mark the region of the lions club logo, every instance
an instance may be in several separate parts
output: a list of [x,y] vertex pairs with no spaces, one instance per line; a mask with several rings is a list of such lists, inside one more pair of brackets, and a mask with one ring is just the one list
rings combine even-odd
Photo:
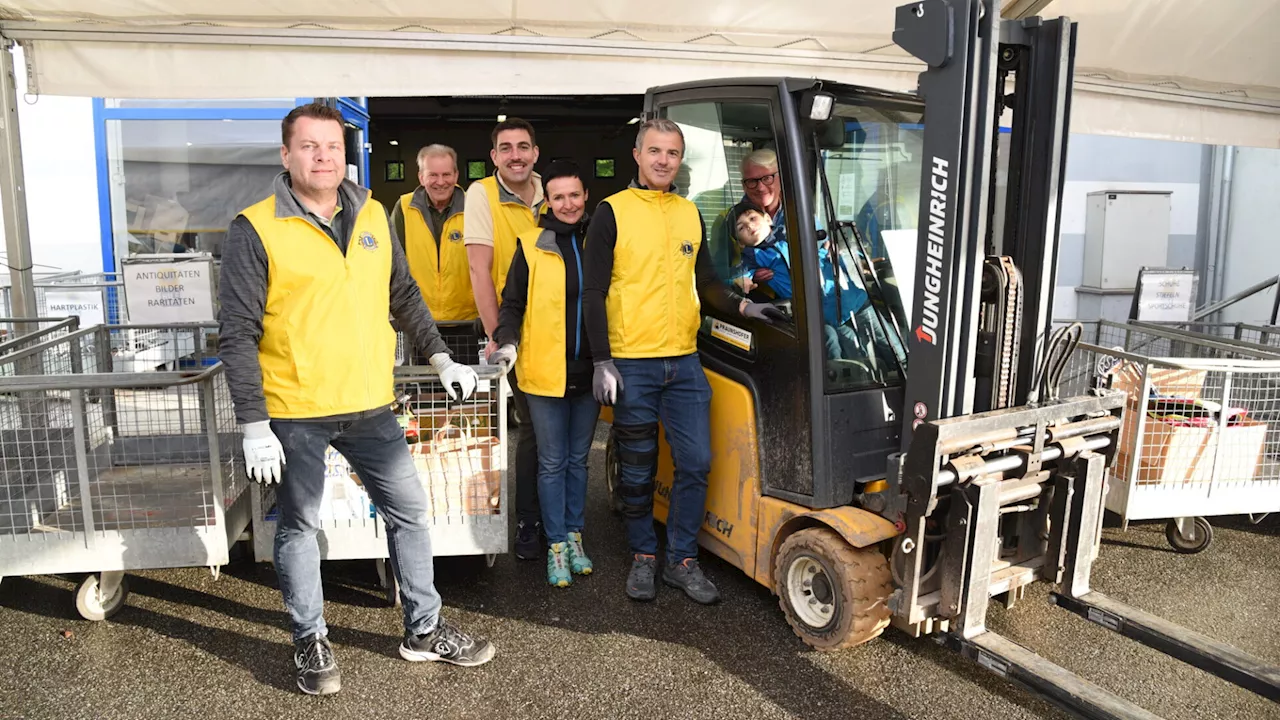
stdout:
[[448,237],[449,241],[456,243],[462,241],[462,233],[456,229],[451,231]]
[[359,245],[366,250],[373,251],[379,247],[376,239],[371,233],[366,231],[362,233],[358,239]]
[[686,257],[692,257],[694,254],[694,247],[692,241],[685,241],[681,243],[680,248],[681,253]]

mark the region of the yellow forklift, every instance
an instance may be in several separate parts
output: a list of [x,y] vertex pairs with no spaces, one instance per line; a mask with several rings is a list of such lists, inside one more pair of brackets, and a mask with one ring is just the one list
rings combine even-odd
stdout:
[[[1111,600],[1088,587],[1101,533],[1106,473],[1116,446],[1125,396],[1091,375],[1074,384],[1072,397],[1058,396],[1062,373],[1079,337],[1079,326],[1052,328],[1059,221],[1069,122],[1076,27],[1068,18],[1001,20],[996,0],[925,0],[897,8],[894,42],[926,64],[916,94],[904,94],[811,79],[735,78],[653,88],[646,95],[645,116],[674,119],[686,135],[685,161],[676,185],[698,206],[708,230],[707,243],[722,279],[780,306],[791,321],[773,326],[705,310],[698,351],[711,386],[712,466],[700,545],[775,592],[787,621],[804,642],[822,651],[850,647],[876,638],[891,623],[914,636],[931,635],[994,672],[1027,685],[1085,718],[1149,718],[1153,715],[986,629],[985,616],[993,597],[1012,606],[1032,581],[1055,583],[1054,603],[1273,699],[1280,699],[1280,671],[1240,652]],[[740,178],[744,157],[775,160],[785,245],[778,246],[790,287],[745,275],[732,221],[751,198]],[[674,468],[664,438],[655,470],[654,516],[664,522]],[[616,452],[610,440],[605,470],[615,509],[621,510]]]

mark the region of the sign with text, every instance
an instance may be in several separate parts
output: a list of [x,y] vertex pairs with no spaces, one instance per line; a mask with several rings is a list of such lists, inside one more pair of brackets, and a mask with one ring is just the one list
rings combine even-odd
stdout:
[[79,317],[81,328],[106,323],[102,289],[60,290],[45,289],[44,294],[45,307],[48,315],[54,317]]
[[122,261],[129,322],[133,324],[177,324],[207,322],[211,323],[216,320],[213,295],[212,258],[205,256],[188,259],[174,259],[166,255],[163,259],[141,256]]
[[1131,319],[1148,322],[1191,322],[1196,306],[1197,278],[1195,271],[1181,269],[1143,268],[1139,273],[1131,313]]

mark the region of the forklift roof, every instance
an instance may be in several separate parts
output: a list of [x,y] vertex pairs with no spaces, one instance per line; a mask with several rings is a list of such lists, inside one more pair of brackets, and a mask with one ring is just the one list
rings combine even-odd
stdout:
[[[26,43],[30,92],[69,95],[150,98],[640,93],[651,86],[724,76],[796,74],[897,91],[913,90],[921,65],[892,42],[897,0],[845,3],[836,18],[825,0],[688,2],[684,0],[492,0],[426,5],[415,0],[381,0],[377,4],[339,0],[229,0],[211,5],[203,0],[0,0],[3,34]],[[1213,143],[1280,147],[1280,46],[1272,35],[1280,23],[1280,0],[1003,0],[1004,17],[1067,16],[1080,23],[1071,127],[1076,131]]]

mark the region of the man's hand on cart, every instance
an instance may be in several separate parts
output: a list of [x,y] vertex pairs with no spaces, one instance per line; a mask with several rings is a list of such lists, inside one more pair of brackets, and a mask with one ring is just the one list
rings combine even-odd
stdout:
[[242,425],[243,439],[243,447],[247,472],[251,478],[261,483],[268,484],[282,482],[285,459],[282,445],[270,427],[270,421],[261,421]]
[[439,375],[441,381],[450,398],[458,402],[464,402],[469,399],[476,389],[478,382],[478,377],[471,367],[455,362],[448,353],[441,352],[431,356],[429,362]]
[[511,344],[505,344],[494,350],[488,355],[487,360],[490,365],[501,365],[508,370],[513,367],[517,357],[517,350],[515,346]]

